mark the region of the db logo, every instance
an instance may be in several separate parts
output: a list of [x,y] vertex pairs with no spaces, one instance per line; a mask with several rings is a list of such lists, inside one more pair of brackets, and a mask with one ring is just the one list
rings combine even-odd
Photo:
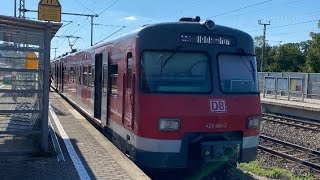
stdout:
[[226,104],[225,100],[221,99],[216,99],[214,100],[209,100],[210,110],[210,112],[227,112],[226,105]]

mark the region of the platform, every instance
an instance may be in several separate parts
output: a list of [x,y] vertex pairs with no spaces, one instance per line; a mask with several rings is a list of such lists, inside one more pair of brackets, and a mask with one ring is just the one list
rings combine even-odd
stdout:
[[296,100],[290,100],[290,101],[283,99],[265,98],[264,99],[261,95],[261,102],[267,104],[273,104],[281,106],[285,106],[294,108],[305,109],[316,111],[319,111],[320,113],[320,100],[316,99],[310,99],[306,98],[305,97],[304,102]]
[[263,98],[263,95],[260,95],[262,106],[263,113],[264,112],[278,113],[282,114],[294,116],[311,119],[320,121],[320,100],[316,99],[314,99],[304,98],[304,101],[300,100],[302,99],[288,100],[285,98],[279,98],[275,99],[271,97],[267,97]]
[[82,116],[55,92],[50,92],[49,119],[49,124],[51,124],[60,145],[53,143],[50,147],[54,146],[57,152],[52,152],[43,156],[37,156],[21,159],[16,156],[12,159],[0,160],[0,175],[1,179],[83,179],[117,179],[121,180],[136,179],[151,179],[121,152],[104,136],[96,129]]

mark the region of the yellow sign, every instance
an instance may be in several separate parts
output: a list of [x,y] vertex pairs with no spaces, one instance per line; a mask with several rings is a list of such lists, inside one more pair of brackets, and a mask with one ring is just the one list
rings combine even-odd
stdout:
[[293,91],[298,92],[302,92],[302,79],[290,79],[290,90]]
[[61,7],[59,1],[57,0],[41,0],[40,3],[40,5],[46,5],[57,6]]
[[38,19],[40,20],[53,21],[57,22],[61,22],[61,6],[58,0],[41,0],[38,5]]
[[26,55],[26,59],[31,60],[37,60],[37,56],[34,52],[30,52]]
[[34,52],[30,52],[26,55],[26,59],[25,66],[27,69],[38,69],[38,64],[39,64],[36,54]]

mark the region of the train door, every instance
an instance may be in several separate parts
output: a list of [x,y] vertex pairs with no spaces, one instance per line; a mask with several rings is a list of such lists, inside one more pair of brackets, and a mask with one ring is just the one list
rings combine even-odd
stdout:
[[124,86],[125,90],[124,103],[124,126],[128,127],[129,128],[133,128],[133,105],[134,100],[133,81],[133,71],[132,73],[133,67],[133,57],[131,52],[128,52],[127,54],[126,67],[126,76]]
[[102,127],[103,126],[109,125],[108,119],[109,119],[108,115],[109,103],[109,97],[110,93],[109,88],[110,90],[109,81],[109,69],[108,71],[109,65],[108,53],[106,50],[103,54],[103,69],[102,73],[103,77],[102,97],[102,101],[101,118]]
[[101,119],[101,114],[102,90],[103,81],[102,80],[102,70],[103,58],[103,54],[97,54],[95,57],[95,73],[94,90],[94,117],[98,119]]

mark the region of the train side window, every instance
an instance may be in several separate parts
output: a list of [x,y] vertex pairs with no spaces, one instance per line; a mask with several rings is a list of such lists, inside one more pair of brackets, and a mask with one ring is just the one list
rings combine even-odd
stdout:
[[91,67],[91,87],[94,87],[95,76],[94,78],[95,74],[95,67],[93,64]]
[[87,80],[88,69],[87,71],[88,67],[87,66],[83,66],[83,84],[84,86],[88,86],[88,78]]
[[118,86],[117,82],[118,74],[118,64],[110,64],[109,67],[109,78],[111,82],[110,81],[111,87],[110,94],[114,96],[116,96],[118,92]]
[[89,87],[93,87],[92,84],[92,78],[91,80],[92,73],[92,69],[90,68],[92,68],[90,64],[88,67],[88,75],[87,73],[88,85]]
[[76,67],[71,67],[73,69],[71,71],[72,75],[71,73],[72,77],[72,82],[75,82],[76,76]]
[[132,53],[130,52],[128,53],[127,54],[127,88],[132,89],[132,72],[133,60]]
[[77,74],[77,66],[74,66],[74,81],[76,84],[77,80],[76,82]]
[[104,63],[103,70],[103,81],[104,79],[103,84],[103,93],[107,93],[108,83],[107,85],[108,81],[106,80],[108,77],[108,71],[107,67],[109,67],[105,64]]
[[82,85],[81,80],[82,79],[84,78],[81,78],[83,66],[80,66],[80,68],[79,72],[80,70],[79,75],[79,85]]
[[64,75],[64,79],[65,81],[69,81],[69,79],[68,68],[64,66],[63,68],[64,70],[63,71]]
[[70,67],[69,70],[70,77],[69,81],[72,82],[73,80],[73,67]]

